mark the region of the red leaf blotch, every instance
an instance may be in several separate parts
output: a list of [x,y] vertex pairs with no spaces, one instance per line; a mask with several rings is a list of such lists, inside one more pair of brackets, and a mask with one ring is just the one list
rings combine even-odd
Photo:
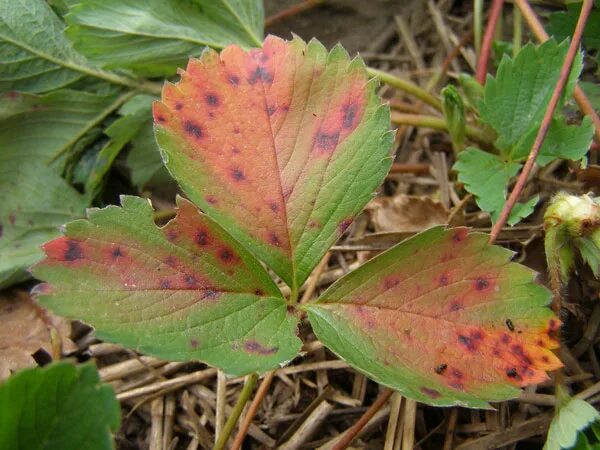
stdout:
[[426,387],[425,388],[424,386],[420,388],[420,391],[424,394],[433,399],[436,399],[442,396],[441,395],[437,390]]
[[254,353],[262,355],[270,355],[275,353],[278,351],[278,347],[273,347],[269,348],[262,345],[255,340],[249,340],[245,342],[244,347],[248,353]]
[[68,240],[66,248],[64,254],[64,259],[67,261],[74,261],[78,259],[82,259],[84,257],[83,250],[78,242],[73,240]]

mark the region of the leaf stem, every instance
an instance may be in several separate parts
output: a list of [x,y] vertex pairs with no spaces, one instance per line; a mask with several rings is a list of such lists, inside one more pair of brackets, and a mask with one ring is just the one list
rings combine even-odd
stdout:
[[247,376],[245,383],[236,403],[219,436],[212,450],[220,450],[224,449],[235,426],[243,410],[249,399],[258,379],[258,373],[253,373]]
[[383,71],[369,67],[367,70],[368,74],[379,79],[383,82],[391,86],[401,90],[419,99],[428,104],[438,111],[442,112],[442,104],[439,99],[417,85],[409,81],[405,80]]
[[53,163],[67,151],[80,139],[92,129],[100,123],[107,117],[119,108],[132,97],[139,92],[134,91],[127,91],[116,98],[114,102],[101,111],[99,115],[95,116],[94,119],[87,123],[87,125],[68,142],[55,154],[48,160],[48,164]]
[[522,16],[519,9],[513,5],[513,58],[515,58],[520,50],[522,45]]
[[303,1],[290,7],[276,13],[270,16],[265,19],[265,27],[271,26],[275,23],[293,16],[308,10],[320,4],[324,3],[325,0],[303,0]]
[[257,411],[268,391],[277,370],[276,369],[267,373],[260,385],[254,398],[242,422],[231,446],[231,450],[239,450],[245,438],[247,432]]
[[[435,129],[448,131],[448,126],[445,120],[442,118],[431,116],[417,114],[399,113],[392,110],[391,117],[391,121],[396,124],[403,125],[408,125]],[[493,146],[493,139],[480,129],[467,124],[466,129],[466,135],[472,140],[487,146]]]
[[493,0],[491,9],[481,47],[481,49],[477,63],[475,79],[481,84],[484,84],[487,72],[487,67],[490,56],[492,44],[497,23],[502,11],[503,0]]
[[[514,4],[519,8],[521,14],[536,37],[540,42],[544,42],[549,39],[549,36],[533,10],[526,0],[514,0]],[[584,92],[579,85],[576,85],[573,96],[583,114],[589,116],[594,122],[596,139],[600,143],[600,118],[594,109]]]
[[394,392],[392,389],[386,388],[381,391],[381,392],[375,401],[359,419],[354,425],[347,430],[343,436],[332,448],[332,450],[343,450],[347,448],[368,422],[381,408],[384,405]]
[[582,6],[573,37],[561,69],[560,75],[555,87],[534,142],[523,169],[511,193],[490,233],[490,244],[495,241],[500,231],[508,219],[510,213],[523,189],[527,179],[533,168],[538,154],[549,128],[552,117],[566,85],[573,61],[578,51],[584,28],[592,8],[593,4],[592,0],[584,0]]
[[474,12],[473,20],[474,36],[474,42],[476,54],[479,55],[481,46],[482,39],[483,7],[483,0],[474,0],[474,4],[473,8]]

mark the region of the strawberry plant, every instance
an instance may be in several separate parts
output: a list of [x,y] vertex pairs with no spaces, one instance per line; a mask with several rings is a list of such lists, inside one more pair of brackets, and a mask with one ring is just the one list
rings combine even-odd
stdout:
[[[260,49],[245,50],[233,45],[219,53],[207,49],[199,59],[191,59],[179,82],[164,85],[161,101],[153,104],[155,133],[165,165],[189,199],[179,198],[176,217],[161,228],[154,224],[152,207],[146,199],[122,196],[121,205],[89,210],[87,219],[66,224],[64,235],[43,245],[47,257],[33,268],[34,276],[46,282],[36,288],[39,303],[62,315],[82,320],[94,326],[99,337],[169,360],[202,360],[233,375],[263,372],[286,364],[297,356],[301,343],[296,332],[300,316],[306,312],[317,336],[329,348],[361,372],[407,396],[432,405],[461,405],[480,408],[520,394],[518,388],[547,379],[546,372],[561,365],[551,350],[558,345],[553,335],[560,324],[547,307],[551,293],[535,282],[533,271],[510,261],[511,252],[488,244],[486,235],[461,229],[432,228],[394,247],[338,280],[314,303],[298,304],[298,290],[333,243],[341,236],[384,179],[391,163],[388,107],[382,104],[360,58],[351,59],[340,45],[329,52],[317,41],[285,40],[269,36]],[[289,285],[291,295],[285,299],[272,276]]]

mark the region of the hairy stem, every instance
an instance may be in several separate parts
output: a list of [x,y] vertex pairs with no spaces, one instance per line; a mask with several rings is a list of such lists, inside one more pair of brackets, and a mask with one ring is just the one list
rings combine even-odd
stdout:
[[509,216],[510,212],[517,201],[525,185],[526,181],[534,166],[538,154],[549,128],[552,117],[566,85],[573,61],[578,51],[584,28],[592,8],[593,4],[592,0],[584,0],[571,43],[561,69],[560,75],[545,113],[543,119],[528,157],[523,169],[511,193],[491,231],[490,238],[490,243],[494,242]]
[[258,373],[254,373],[247,376],[244,386],[237,401],[218,438],[212,450],[220,450],[224,449],[235,426],[244,408],[248,401],[257,381],[258,377]]
[[502,11],[503,0],[493,0],[490,14],[488,20],[477,64],[475,79],[483,86],[487,72],[487,67],[490,56],[492,44],[496,27]]
[[366,68],[369,75],[379,78],[383,82],[391,86],[401,90],[421,100],[435,109],[441,112],[442,110],[442,105],[440,100],[417,85],[411,82],[374,68]]

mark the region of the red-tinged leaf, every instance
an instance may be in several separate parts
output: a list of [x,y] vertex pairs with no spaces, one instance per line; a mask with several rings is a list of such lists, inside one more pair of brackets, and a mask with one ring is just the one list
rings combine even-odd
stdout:
[[227,47],[220,54],[209,50],[199,59],[191,59],[178,84],[165,84],[161,102],[154,107],[156,137],[168,168],[191,199],[269,266],[294,289],[304,281],[332,243],[338,239],[355,215],[359,213],[382,181],[390,166],[389,154],[392,138],[389,128],[389,111],[374,93],[376,82],[368,78],[363,62],[359,59],[351,60],[341,46],[337,46],[329,53],[315,40],[307,44],[297,37],[288,42],[269,35],[262,48],[246,52],[236,46]]
[[489,401],[500,401],[517,396],[521,386],[538,383],[547,379],[546,371],[560,367],[561,363],[551,350],[559,345],[552,335],[560,323],[546,306],[550,300],[550,291],[533,282],[534,274],[530,269],[509,261],[511,251],[487,244],[488,236],[478,233],[467,234],[466,228],[445,230],[437,226],[394,247],[338,281],[327,290],[317,303],[306,306],[313,329],[322,342],[357,369],[377,381],[421,402],[439,406],[458,405],[487,408]]
[[33,274],[47,283],[37,288],[39,303],[64,316],[80,319],[94,326],[99,337],[166,359],[183,360],[199,359],[237,375],[270,369],[293,358],[299,350],[300,342],[295,333],[298,319],[287,311],[286,303],[278,289],[260,263],[211,219],[197,210],[188,200],[178,199],[177,217],[162,228],[155,227],[151,205],[144,198],[122,197],[122,207],[110,206],[100,210],[89,210],[88,219],[72,222],[66,226],[65,236],[45,244],[46,259],[34,266]]

